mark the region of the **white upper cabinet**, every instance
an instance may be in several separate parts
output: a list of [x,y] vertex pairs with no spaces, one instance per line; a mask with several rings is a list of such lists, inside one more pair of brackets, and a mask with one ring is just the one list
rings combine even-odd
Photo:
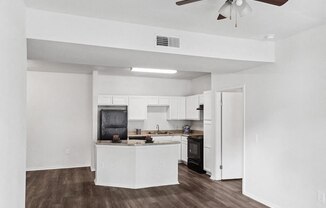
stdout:
[[112,104],[115,105],[121,105],[125,106],[128,105],[128,96],[113,96],[112,99]]
[[154,106],[159,104],[159,101],[158,96],[148,96],[147,98],[148,102],[148,106]]
[[159,97],[159,105],[164,106],[169,106],[170,102],[170,97]]
[[170,98],[169,97],[161,96],[149,96],[147,97],[148,101],[148,106],[169,106],[170,100]]
[[177,98],[178,104],[177,102],[178,108],[178,120],[185,120],[186,118],[186,98],[184,97],[179,97]]
[[199,97],[199,104],[202,105],[204,104],[204,94],[200,94]]
[[186,98],[184,97],[170,97],[169,102],[169,106],[167,119],[170,120],[184,120],[186,119],[185,114],[186,116],[186,108],[185,110],[186,102]]
[[205,91],[204,94],[204,120],[212,120],[212,91]]
[[170,120],[178,120],[178,98],[176,97],[171,97],[170,100],[170,102],[168,110],[167,119]]
[[196,109],[199,107],[199,95],[194,95],[192,96],[188,96],[186,99],[186,119],[189,120],[200,120],[200,111]]
[[98,98],[98,105],[112,105],[112,96],[108,95],[99,95]]
[[98,98],[98,105],[103,105],[101,106],[108,105],[116,105],[127,106],[128,104],[128,96],[121,96],[105,95],[99,95]]
[[147,105],[148,105],[147,101],[147,97],[141,96],[131,96],[129,97],[128,114],[128,120],[146,120],[147,118]]

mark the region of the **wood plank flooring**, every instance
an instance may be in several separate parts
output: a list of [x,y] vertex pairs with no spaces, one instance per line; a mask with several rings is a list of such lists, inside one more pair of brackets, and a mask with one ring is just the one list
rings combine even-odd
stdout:
[[94,175],[89,168],[83,168],[39,171],[27,172],[26,208],[30,208],[207,208],[264,208],[267,207],[241,194],[241,180],[216,182],[209,179],[208,175],[201,175],[188,169],[185,165],[179,165],[179,185],[141,189],[136,190],[117,188],[102,187],[94,185]]

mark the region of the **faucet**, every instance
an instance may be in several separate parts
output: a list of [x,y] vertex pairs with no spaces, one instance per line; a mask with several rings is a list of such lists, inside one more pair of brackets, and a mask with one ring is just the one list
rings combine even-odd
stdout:
[[156,125],[157,133],[158,135],[159,133],[159,124]]

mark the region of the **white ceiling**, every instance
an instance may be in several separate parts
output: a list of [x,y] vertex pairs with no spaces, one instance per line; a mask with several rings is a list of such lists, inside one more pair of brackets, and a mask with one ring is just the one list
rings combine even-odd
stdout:
[[207,0],[179,7],[175,5],[176,0],[54,0],[25,0],[27,6],[33,8],[63,13],[100,18],[154,26],[171,28],[189,31],[246,38],[261,39],[268,34],[276,34],[276,38],[283,38],[295,34],[300,31],[304,30],[326,23],[326,0],[290,0],[287,4],[282,7],[273,6],[252,0],[247,0],[253,9],[253,13],[246,17],[240,18],[238,28],[234,28],[234,23],[227,20],[216,22],[218,10],[225,0]]
[[90,68],[99,70],[104,73],[118,75],[146,76],[146,74],[134,74],[129,71],[130,67],[142,67],[175,69],[181,72],[173,76],[163,75],[149,75],[152,77],[159,77],[183,79],[191,79],[205,75],[210,72],[221,73],[229,73],[236,72],[255,67],[264,64],[260,62],[240,61],[221,59],[179,55],[140,51],[93,46],[38,40],[33,40],[29,39],[27,43],[28,60],[36,60],[44,62],[48,62],[70,64],[79,64],[74,67],[62,67],[64,68],[50,66],[46,67],[35,65],[32,67],[30,66],[29,70],[46,71],[61,71],[81,73],[89,73]]

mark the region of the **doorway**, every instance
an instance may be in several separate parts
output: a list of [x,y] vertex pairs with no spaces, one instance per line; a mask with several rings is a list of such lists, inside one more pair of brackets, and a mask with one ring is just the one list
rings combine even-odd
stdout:
[[220,154],[221,160],[220,168],[221,172],[221,180],[234,180],[243,179],[244,167],[244,95],[243,88],[237,88],[220,92],[221,105],[220,106],[220,111],[221,119],[220,117],[221,141],[221,150]]

